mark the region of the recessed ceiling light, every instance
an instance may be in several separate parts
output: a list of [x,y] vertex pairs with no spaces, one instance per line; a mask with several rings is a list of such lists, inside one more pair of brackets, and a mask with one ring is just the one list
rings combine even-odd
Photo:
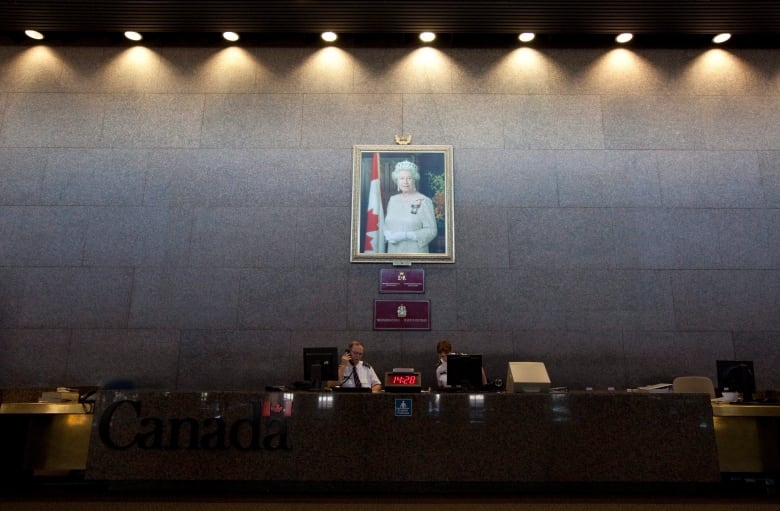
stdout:
[[142,37],[140,33],[133,31],[125,31],[124,36],[128,39],[134,41],[138,41],[142,40]]
[[422,32],[419,36],[420,40],[423,42],[428,43],[434,41],[436,38],[436,34],[432,32]]
[[224,39],[231,42],[234,42],[239,40],[239,35],[235,32],[229,31],[227,31],[222,34]]
[[330,31],[326,31],[321,34],[321,37],[324,41],[329,42],[333,42],[337,40],[338,39],[338,35],[334,32]]
[[713,37],[712,41],[717,44],[723,43],[727,41],[731,38],[731,34],[729,33],[721,33]]
[[535,34],[531,32],[524,32],[519,35],[518,39],[522,42],[529,42],[535,39]]
[[632,40],[633,38],[633,34],[629,33],[621,33],[616,37],[616,41],[621,44],[626,43]]
[[35,30],[25,30],[24,34],[30,38],[37,40],[41,40],[44,38],[43,34]]

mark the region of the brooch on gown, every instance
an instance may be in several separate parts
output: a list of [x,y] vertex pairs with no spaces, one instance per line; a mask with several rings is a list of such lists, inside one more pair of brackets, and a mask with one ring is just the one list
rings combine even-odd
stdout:
[[413,203],[411,205],[411,214],[416,215],[420,207],[421,207],[422,199],[418,199]]

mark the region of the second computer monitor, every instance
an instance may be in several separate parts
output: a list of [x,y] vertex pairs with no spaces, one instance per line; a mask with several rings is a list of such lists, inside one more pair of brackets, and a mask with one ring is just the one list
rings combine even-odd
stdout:
[[455,353],[450,353],[447,357],[447,383],[449,387],[458,390],[477,390],[482,388],[482,355],[478,355]]
[[545,366],[543,362],[519,362],[509,362],[507,371],[506,388],[507,392],[548,392],[550,388],[550,379]]
[[726,389],[733,392],[742,393],[744,401],[752,401],[752,395],[755,391],[755,375],[752,361],[742,360],[717,360],[716,363],[718,386],[722,393]]

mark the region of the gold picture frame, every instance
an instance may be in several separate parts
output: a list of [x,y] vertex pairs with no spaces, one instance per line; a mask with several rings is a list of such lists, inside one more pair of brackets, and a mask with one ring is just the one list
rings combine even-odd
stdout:
[[353,176],[351,232],[351,262],[389,262],[395,265],[409,265],[413,263],[454,263],[453,151],[451,145],[355,145],[353,149]]

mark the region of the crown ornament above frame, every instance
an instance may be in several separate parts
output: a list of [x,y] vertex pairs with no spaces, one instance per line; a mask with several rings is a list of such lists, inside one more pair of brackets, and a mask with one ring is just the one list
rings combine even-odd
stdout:
[[397,145],[409,145],[412,141],[412,135],[394,135],[394,140]]

